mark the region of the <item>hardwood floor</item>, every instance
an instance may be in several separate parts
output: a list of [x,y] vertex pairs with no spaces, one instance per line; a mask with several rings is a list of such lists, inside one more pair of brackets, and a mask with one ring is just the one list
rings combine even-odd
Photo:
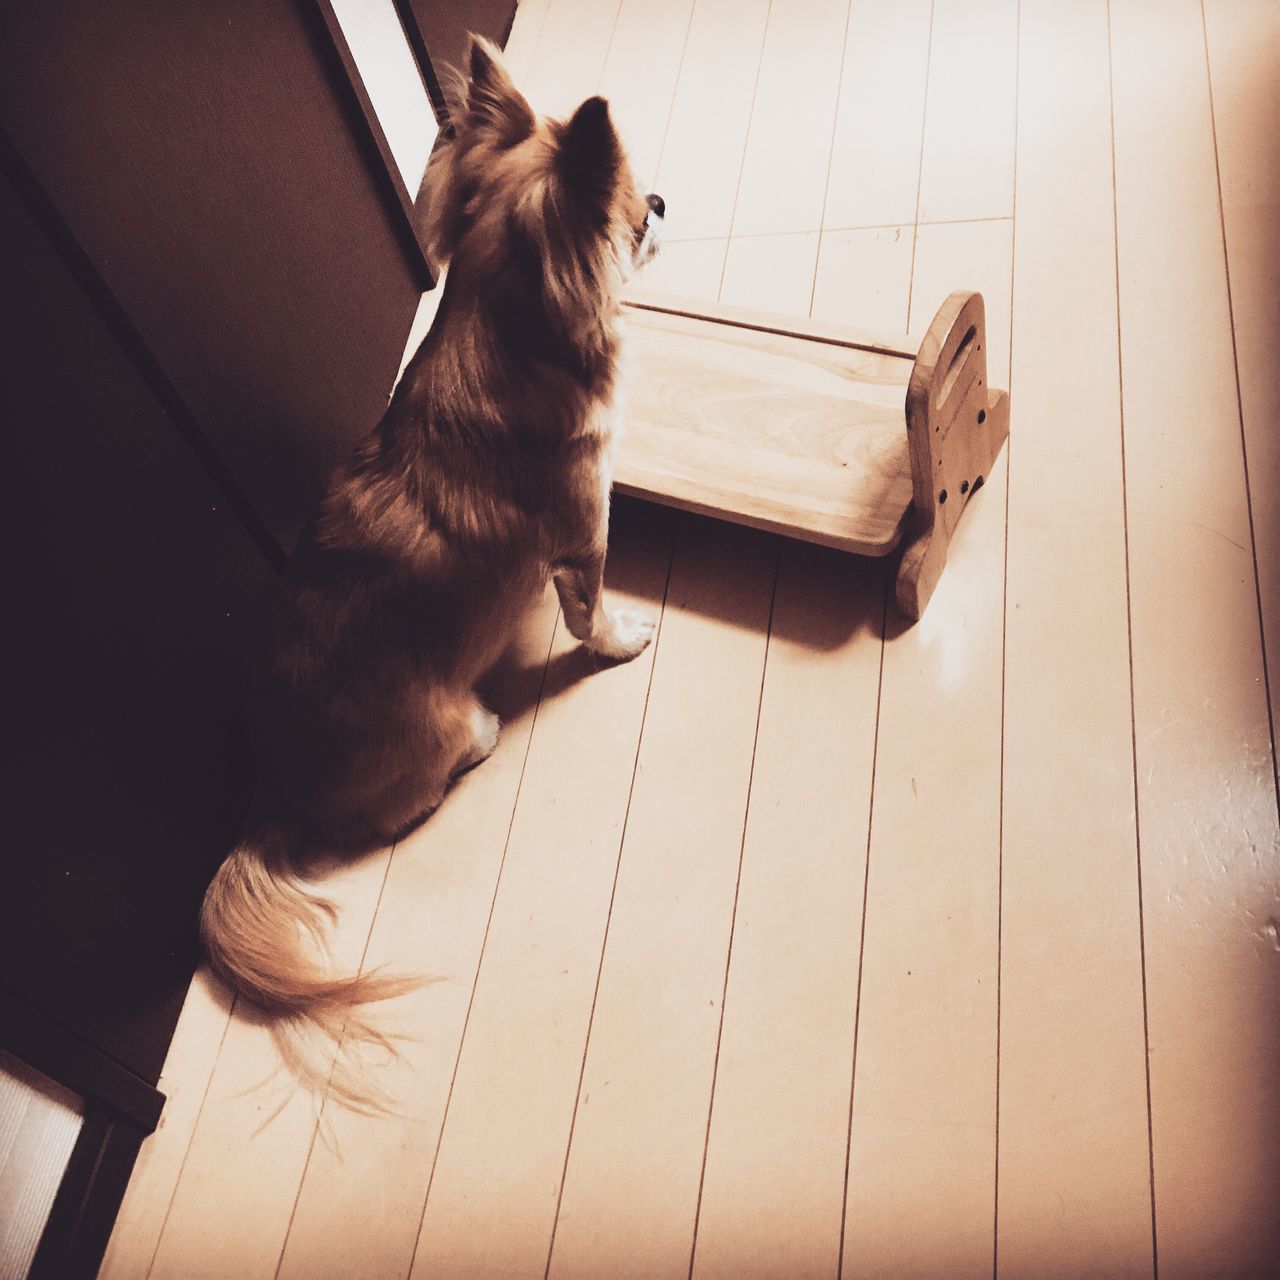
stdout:
[[897,618],[886,566],[630,502],[619,502],[608,574],[613,595],[661,614],[658,639],[633,665],[593,673],[545,600],[494,686],[502,744],[419,833],[335,877],[338,960],[438,976],[388,1012],[410,1036],[385,1078],[401,1105],[392,1119],[316,1110],[274,1079],[269,1038],[205,973],[195,981],[161,1085],[170,1102],[142,1157],[101,1274],[108,1278],[486,1276],[1268,1277],[1280,1274],[1280,846],[1275,736],[1280,668],[1280,155],[1269,137],[1280,114],[1280,8],[1258,0],[523,0],[508,53],[536,105],[561,112],[593,91],[609,93],[641,172],[667,200],[669,245],[645,282],[654,288],[875,328],[920,331],[951,289],[984,291],[994,383],[1012,386],[1011,444],[959,527],[946,573],[920,624]]

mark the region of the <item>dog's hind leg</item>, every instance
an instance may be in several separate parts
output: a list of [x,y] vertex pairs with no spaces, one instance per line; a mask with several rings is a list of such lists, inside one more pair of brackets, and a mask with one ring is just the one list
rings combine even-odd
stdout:
[[500,724],[498,716],[485,708],[475,697],[464,697],[437,709],[417,748],[420,754],[404,771],[387,782],[364,806],[363,818],[383,840],[390,841],[419,825],[441,804],[452,781],[487,758],[496,749]]
[[441,777],[435,767],[428,770],[414,770],[393,779],[365,804],[362,817],[382,843],[391,843],[419,825],[435,811],[443,801],[448,779]]

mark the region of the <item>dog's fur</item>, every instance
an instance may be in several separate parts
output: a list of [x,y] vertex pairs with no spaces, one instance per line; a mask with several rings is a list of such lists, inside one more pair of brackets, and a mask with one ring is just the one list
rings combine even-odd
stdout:
[[268,656],[255,682],[250,715],[261,779],[248,832],[220,868],[203,901],[200,932],[214,972],[269,1015],[289,1064],[303,1083],[357,1107],[371,1096],[358,1077],[298,1052],[298,1031],[317,1027],[348,1046],[383,1038],[352,1006],[393,996],[414,982],[380,975],[329,977],[306,941],[321,942],[327,905],[298,883],[297,860],[307,848],[364,834],[385,843],[438,807],[452,779],[494,751],[499,721],[477,698],[474,687],[511,641],[517,623],[553,574],[569,632],[603,659],[630,660],[648,644],[654,624],[638,612],[605,613],[601,602],[620,345],[619,293],[625,275],[653,253],[663,202],[639,192],[603,99],[591,98],[567,121],[539,119],[513,85],[493,47],[476,38],[470,52],[470,79],[449,140],[433,157],[428,173],[427,248],[450,269],[435,324],[405,372],[382,421],[332,480],[291,562]]

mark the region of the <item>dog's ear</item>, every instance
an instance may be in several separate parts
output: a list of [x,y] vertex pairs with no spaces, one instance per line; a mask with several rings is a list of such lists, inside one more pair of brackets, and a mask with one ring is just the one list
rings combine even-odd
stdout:
[[469,55],[470,76],[467,90],[466,119],[471,127],[493,133],[498,144],[505,147],[514,146],[531,135],[536,126],[536,118],[527,101],[517,88],[505,68],[496,47],[486,39],[472,34]]
[[578,207],[607,222],[616,193],[624,164],[622,149],[605,99],[597,96],[584,101],[565,126],[560,149],[560,169],[566,189]]

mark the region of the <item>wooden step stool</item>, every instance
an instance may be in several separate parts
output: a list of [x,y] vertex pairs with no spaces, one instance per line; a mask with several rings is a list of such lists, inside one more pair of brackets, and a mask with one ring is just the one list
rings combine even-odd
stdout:
[[954,292],[939,310],[922,341],[881,339],[839,326],[636,292],[627,297],[631,358],[624,432],[615,462],[615,488],[621,492],[864,555],[884,556],[906,541],[895,584],[899,609],[912,620],[920,618],[945,565],[950,536],[967,501],[983,484],[1009,432],[1009,393],[987,386],[984,303],[980,293]]

